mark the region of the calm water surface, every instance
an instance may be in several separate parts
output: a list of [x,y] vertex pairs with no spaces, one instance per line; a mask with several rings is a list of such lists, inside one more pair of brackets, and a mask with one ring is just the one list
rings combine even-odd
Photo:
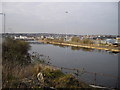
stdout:
[[[114,76],[118,76],[118,54],[115,54],[104,51],[94,50],[83,49],[79,48],[71,47],[63,47],[47,44],[31,44],[32,47],[31,48],[30,52],[37,52],[46,56],[49,56],[51,60],[52,65],[58,66],[58,67],[75,68],[85,68],[86,71],[99,73],[110,74]],[[100,76],[99,75],[96,77],[96,81],[97,85],[99,85],[111,87],[116,87],[118,80],[116,78],[112,78]],[[94,75],[89,75],[85,74],[80,77],[85,81],[89,83],[94,83]]]

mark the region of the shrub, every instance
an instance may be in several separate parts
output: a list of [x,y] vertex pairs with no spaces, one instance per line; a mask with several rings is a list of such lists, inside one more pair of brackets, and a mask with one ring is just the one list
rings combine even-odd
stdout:
[[5,38],[2,44],[2,52],[3,64],[7,62],[5,61],[9,62],[7,61],[11,62],[9,61],[14,62],[16,62],[14,61],[19,62],[19,64],[26,64],[30,62],[30,58],[28,52],[29,48],[30,50],[30,45],[26,42],[19,40],[15,40],[11,38]]

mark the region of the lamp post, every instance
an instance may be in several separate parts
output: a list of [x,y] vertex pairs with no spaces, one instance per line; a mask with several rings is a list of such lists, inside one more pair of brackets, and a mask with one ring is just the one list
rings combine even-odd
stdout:
[[0,13],[0,14],[4,16],[4,35],[5,33],[5,13]]

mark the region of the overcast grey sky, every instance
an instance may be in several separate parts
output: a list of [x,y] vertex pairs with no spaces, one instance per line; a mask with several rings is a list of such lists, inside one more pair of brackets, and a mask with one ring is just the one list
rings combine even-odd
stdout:
[[[7,3],[9,2],[4,2],[3,5],[3,11],[5,12],[6,16],[6,32],[30,32],[49,33],[62,33],[81,34],[118,34],[118,3],[116,2],[55,2],[35,2],[37,3],[29,2],[22,2],[24,3],[16,2],[18,3],[13,2]],[[67,11],[68,13],[65,12]]]

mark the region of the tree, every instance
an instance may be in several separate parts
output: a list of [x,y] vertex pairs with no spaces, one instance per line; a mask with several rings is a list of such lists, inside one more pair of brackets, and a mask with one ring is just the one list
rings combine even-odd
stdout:
[[61,37],[59,41],[60,43],[64,42],[64,39],[66,38],[62,37]]
[[87,38],[84,38],[82,41],[83,44],[93,44],[93,41]]
[[2,53],[3,63],[5,63],[5,61],[13,62],[18,61],[16,62],[20,62],[20,64],[25,64],[29,62],[30,62],[30,58],[28,52],[28,51],[30,48],[30,46],[27,42],[19,40],[15,40],[11,38],[5,38],[5,39],[2,44]]
[[73,37],[72,37],[71,41],[74,42],[80,42],[80,38],[75,36]]

